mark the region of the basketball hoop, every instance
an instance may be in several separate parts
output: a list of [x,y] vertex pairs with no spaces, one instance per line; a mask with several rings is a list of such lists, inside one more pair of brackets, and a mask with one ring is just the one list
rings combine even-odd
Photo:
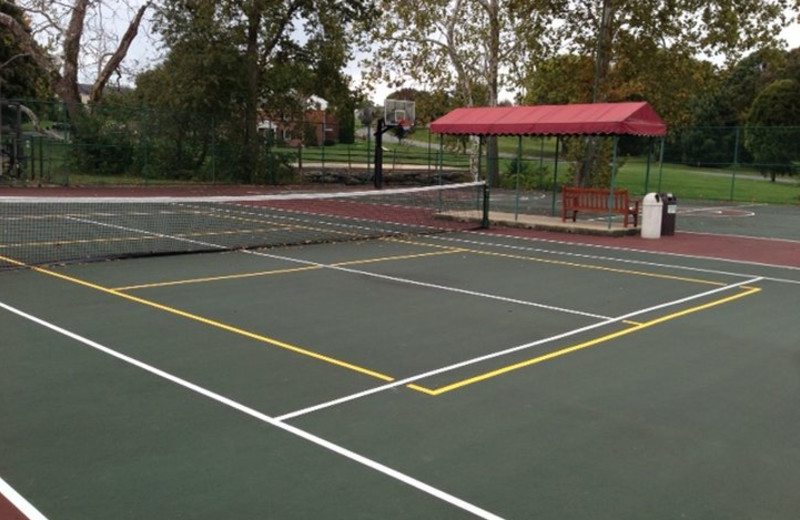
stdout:
[[408,133],[411,129],[411,125],[412,127],[411,121],[407,119],[401,119],[397,121],[398,126],[402,128],[405,133]]

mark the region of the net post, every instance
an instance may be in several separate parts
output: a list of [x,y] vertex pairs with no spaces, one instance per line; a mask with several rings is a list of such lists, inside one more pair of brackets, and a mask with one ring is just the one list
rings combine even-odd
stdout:
[[487,229],[490,227],[489,214],[490,188],[488,183],[484,183],[482,191],[483,193],[482,216],[481,221],[481,229]]

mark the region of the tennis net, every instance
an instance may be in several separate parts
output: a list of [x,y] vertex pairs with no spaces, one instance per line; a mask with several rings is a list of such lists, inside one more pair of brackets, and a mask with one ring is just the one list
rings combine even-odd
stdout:
[[143,256],[248,249],[371,239],[399,235],[412,235],[485,227],[487,223],[487,193],[484,183],[463,183],[426,187],[328,193],[301,193],[223,196],[124,197],[0,196],[0,269]]

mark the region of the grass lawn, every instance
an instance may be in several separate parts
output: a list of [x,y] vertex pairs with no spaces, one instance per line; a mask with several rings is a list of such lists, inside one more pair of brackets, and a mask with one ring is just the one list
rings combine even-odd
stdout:
[[[730,200],[738,202],[747,202],[785,204],[800,204],[800,185],[795,178],[779,178],[778,182],[772,182],[755,171],[743,168],[735,172],[731,169],[697,168],[666,163],[661,170],[657,164],[652,164],[648,184],[646,191],[667,191],[675,193],[679,198],[717,200]],[[640,159],[630,159],[620,168],[617,179],[617,185],[627,189],[633,194],[640,195],[645,194],[646,169],[645,162]]]
[[[304,164],[311,163],[368,164],[374,163],[375,141],[357,140],[352,144],[337,144],[328,146],[316,147],[306,146],[299,149],[295,148],[276,146],[273,150],[278,153],[286,154],[292,157],[301,158]],[[417,146],[405,143],[390,142],[388,140],[383,143],[384,157],[384,164],[389,165],[393,163],[402,164],[437,165],[439,160],[439,148],[438,143],[433,143],[430,148],[426,146]],[[442,154],[441,161],[445,167],[465,167],[469,165],[469,157],[463,154],[446,151]],[[293,161],[297,165],[297,158]]]
[[[682,199],[715,200],[783,204],[800,204],[800,182],[795,178],[784,177],[773,183],[752,168],[700,168],[668,163],[660,167],[657,162],[652,162],[647,180],[645,159],[638,157],[623,158],[617,177],[616,185],[628,189],[634,196],[640,196],[649,191],[669,191]],[[46,183],[80,185],[129,185],[188,184],[192,182],[159,175],[147,177],[134,175],[88,175],[78,171],[70,159],[68,143],[47,139],[33,140],[32,161],[28,162],[28,169],[34,180],[41,180]],[[417,128],[402,145],[391,139],[384,141],[384,165],[389,168],[396,164],[416,164],[436,169],[440,161],[444,168],[468,168],[469,156],[454,151],[452,143],[440,155],[439,136],[429,134],[427,128]],[[357,138],[356,143],[304,148],[274,147],[273,151],[289,155],[296,166],[301,159],[304,164],[344,164],[363,167],[374,162],[375,142]],[[524,164],[534,171],[538,185],[551,183],[555,138],[523,137],[522,142]],[[499,138],[501,158],[500,170],[503,175],[509,175],[515,168],[513,160],[517,153],[518,138],[513,136]],[[559,165],[558,183],[567,183],[569,166],[563,162]],[[213,182],[213,178],[195,178],[193,182]]]

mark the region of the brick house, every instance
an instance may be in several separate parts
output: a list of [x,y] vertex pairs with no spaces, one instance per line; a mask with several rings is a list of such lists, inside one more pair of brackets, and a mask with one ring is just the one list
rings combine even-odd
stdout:
[[259,130],[265,133],[271,133],[277,143],[295,145],[302,144],[310,146],[323,146],[326,142],[333,143],[338,142],[339,125],[334,115],[328,111],[326,101],[320,98],[312,97],[307,102],[307,108],[301,121],[284,116],[270,117],[267,112],[262,112]]

